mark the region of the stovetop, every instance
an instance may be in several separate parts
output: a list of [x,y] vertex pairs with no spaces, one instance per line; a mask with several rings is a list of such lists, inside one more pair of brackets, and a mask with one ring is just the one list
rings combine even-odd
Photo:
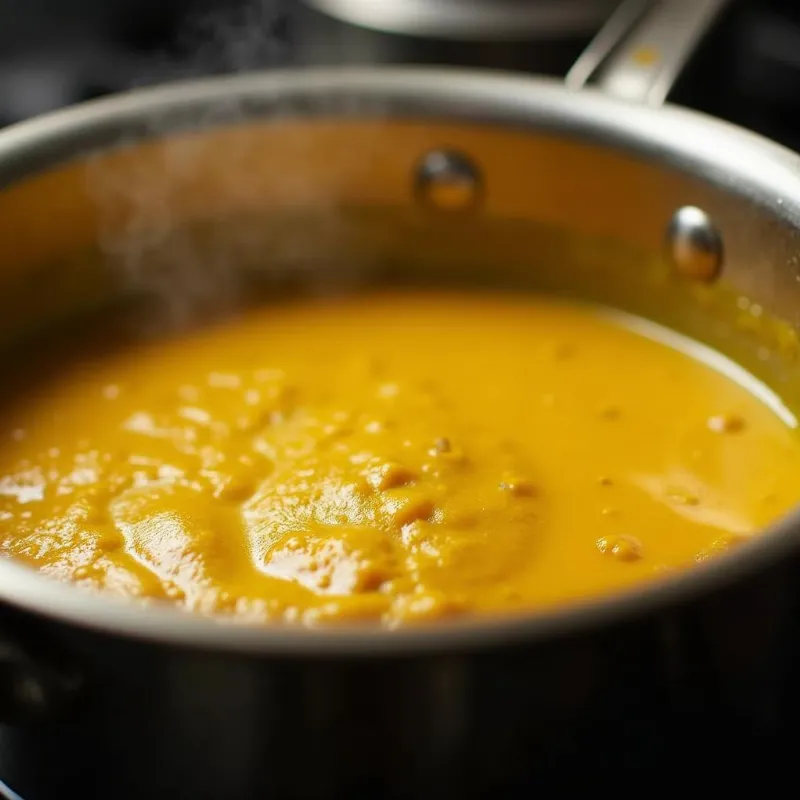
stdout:
[[[0,0],[0,127],[73,103],[115,92],[177,78],[311,64],[432,62],[471,66],[496,66],[563,76],[591,36],[572,35],[555,41],[501,43],[492,48],[418,42],[356,31],[308,11],[300,0],[115,0],[114,4],[99,0],[27,0],[21,7],[17,0]],[[778,0],[735,0],[683,75],[669,100],[741,124],[800,152],[800,5]],[[0,782],[0,798],[21,799]],[[0,738],[0,766],[4,759]]]

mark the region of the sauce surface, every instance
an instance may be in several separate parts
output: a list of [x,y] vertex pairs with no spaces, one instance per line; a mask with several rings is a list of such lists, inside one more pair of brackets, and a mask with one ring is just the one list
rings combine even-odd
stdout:
[[97,346],[98,331],[62,338],[29,364],[3,411],[0,447],[0,551],[60,579],[116,594],[173,602],[191,611],[257,621],[277,619],[310,623],[375,620],[392,625],[466,613],[494,613],[539,608],[608,593],[709,558],[750,535],[790,508],[800,497],[800,443],[789,414],[717,369],[663,340],[659,328],[585,307],[537,297],[423,292],[380,294],[268,306],[218,325],[167,340]]

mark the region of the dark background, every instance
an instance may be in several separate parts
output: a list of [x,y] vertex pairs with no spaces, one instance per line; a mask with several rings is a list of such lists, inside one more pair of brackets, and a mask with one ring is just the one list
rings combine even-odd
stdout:
[[[492,44],[429,41],[363,32],[309,11],[300,0],[0,0],[0,126],[61,106],[137,86],[179,77],[283,66],[356,62],[433,62],[511,68],[562,76],[593,32],[561,36],[552,31],[540,31],[535,41]],[[673,94],[672,100],[730,119],[800,150],[800,4],[791,0],[736,0],[705,44]]]

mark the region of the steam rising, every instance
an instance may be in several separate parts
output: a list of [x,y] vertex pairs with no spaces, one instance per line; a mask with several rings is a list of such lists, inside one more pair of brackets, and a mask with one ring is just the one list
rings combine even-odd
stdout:
[[289,13],[295,4],[292,0],[249,0],[235,7],[226,4],[213,11],[196,15],[188,20],[185,30],[179,33],[178,58],[165,57],[161,65],[161,78],[192,77],[199,75],[249,71],[287,65],[291,58],[291,32],[288,26]]
[[[146,143],[144,156],[139,133],[121,141],[113,151],[98,153],[87,166],[89,189],[98,209],[101,251],[127,290],[149,295],[157,301],[157,327],[188,325],[198,317],[231,311],[246,297],[247,277],[255,272],[279,282],[296,278],[320,290],[360,274],[352,260],[343,275],[343,262],[332,258],[348,238],[347,225],[335,196],[323,196],[308,165],[318,143],[312,127],[298,135],[271,137],[272,146],[266,147],[245,130],[224,136],[224,148],[214,138],[174,132],[175,115],[161,114],[146,119],[146,139],[161,139],[158,148]],[[285,63],[289,47],[281,25],[287,0],[260,0],[238,10],[196,19],[185,35],[182,46],[191,56],[176,61],[166,53],[157,73],[161,80],[262,69]],[[234,127],[249,118],[234,98],[222,97],[190,119],[190,128]],[[370,153],[342,153],[335,166],[344,176],[369,168]],[[271,113],[270,118],[292,118],[289,100]],[[265,188],[281,201],[267,210],[262,198]],[[188,225],[186,208],[193,210]]]

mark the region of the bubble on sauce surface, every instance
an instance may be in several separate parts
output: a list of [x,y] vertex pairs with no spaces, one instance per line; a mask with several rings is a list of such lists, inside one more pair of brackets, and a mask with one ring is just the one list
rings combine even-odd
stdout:
[[502,477],[499,483],[500,490],[517,497],[533,497],[537,495],[537,485],[530,479],[517,473],[507,472]]
[[286,533],[269,551],[261,568],[267,574],[274,577],[297,582],[319,594],[344,595],[378,592],[382,584],[400,574],[402,561],[395,541],[385,532],[366,526],[336,525]]
[[384,498],[381,508],[382,513],[392,527],[398,530],[411,523],[421,520],[429,520],[435,515],[436,509],[435,503],[424,491],[407,489],[388,489],[384,494]]
[[735,533],[725,534],[715,539],[709,547],[705,548],[698,553],[695,559],[698,562],[706,561],[741,545],[748,541],[752,535]]
[[707,423],[709,430],[717,433],[730,434],[741,433],[746,427],[746,421],[741,415],[735,414],[719,414],[709,418]]
[[418,476],[414,470],[407,466],[398,462],[390,461],[371,467],[368,471],[366,476],[369,483],[375,488],[379,490],[386,490],[393,489],[404,486],[417,480]]
[[643,557],[642,546],[641,542],[635,537],[628,535],[614,535],[612,536],[604,536],[598,539],[596,544],[597,548],[601,554],[611,557],[622,562],[634,562],[639,560]]
[[439,591],[433,591],[422,588],[417,592],[401,595],[393,600],[391,606],[392,618],[396,623],[405,622],[432,622],[462,615],[470,611],[470,604],[465,598]]
[[700,499],[698,495],[685,489],[674,487],[669,487],[666,491],[667,499],[678,505],[685,506],[696,506],[700,504]]
[[306,624],[347,624],[365,622],[378,622],[389,613],[392,607],[391,599],[384,594],[376,593],[363,593],[354,595],[334,597],[318,606],[312,607],[302,612],[301,617]]

